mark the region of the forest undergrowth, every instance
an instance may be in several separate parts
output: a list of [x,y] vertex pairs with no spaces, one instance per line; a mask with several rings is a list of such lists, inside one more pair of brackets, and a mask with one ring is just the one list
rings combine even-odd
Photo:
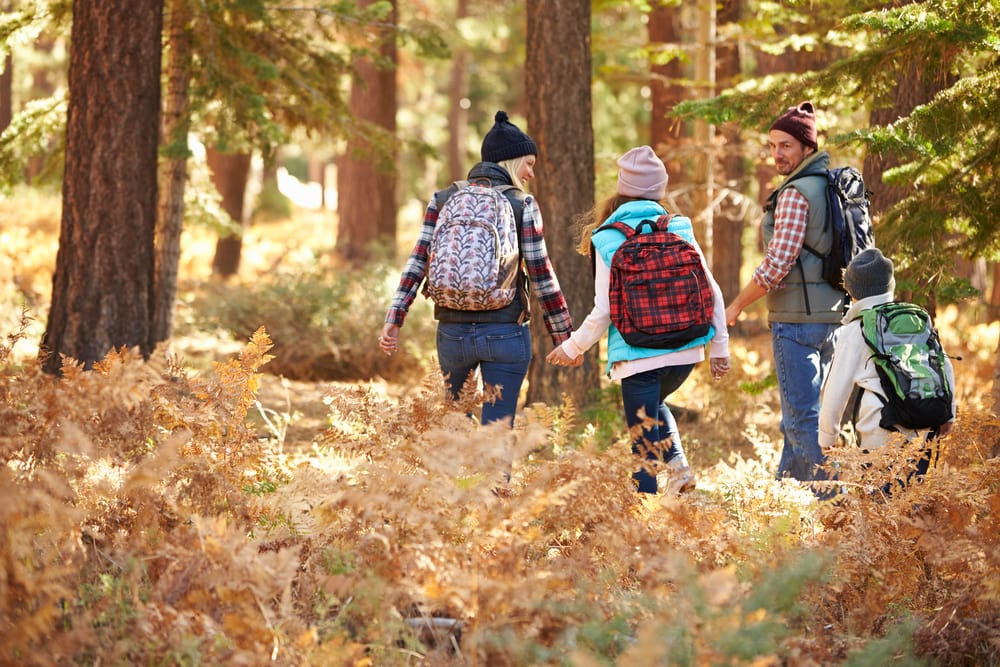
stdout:
[[[768,351],[758,338],[733,337],[733,376],[714,384],[700,367],[677,396],[686,446],[699,478],[697,489],[680,497],[640,496],[629,486],[633,462],[611,387],[596,405],[528,405],[513,428],[482,427],[466,416],[484,396],[471,384],[457,405],[447,399],[416,333],[410,360],[372,381],[282,380],[279,336],[294,345],[289,325],[261,309],[261,322],[203,359],[179,342],[144,361],[130,350],[115,350],[89,372],[70,359],[60,380],[42,373],[33,354],[37,316],[26,301],[14,316],[5,305],[6,338],[0,348],[0,580],[1,664],[34,665],[755,665],[1000,665],[1000,422],[983,406],[991,381],[997,326],[970,323],[953,307],[938,317],[947,350],[956,355],[961,411],[955,432],[937,443],[935,465],[923,480],[884,493],[882,484],[904,477],[916,451],[899,443],[876,455],[841,449],[834,461],[842,494],[825,503],[796,483],[775,481],[779,437]],[[181,322],[179,341],[193,341],[198,329],[216,335],[225,320],[198,305],[206,292],[192,289],[182,299],[201,314]],[[332,337],[345,355],[369,353],[373,332],[360,322]],[[245,288],[246,302],[272,292],[291,302],[279,270]],[[347,287],[342,307],[361,321],[355,294]],[[310,428],[301,427],[307,385],[316,396],[310,403]],[[352,317],[315,319],[317,329]],[[32,272],[20,267],[21,287]]]

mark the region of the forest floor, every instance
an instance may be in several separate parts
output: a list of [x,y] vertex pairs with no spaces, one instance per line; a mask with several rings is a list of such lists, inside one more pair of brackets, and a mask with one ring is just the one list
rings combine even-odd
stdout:
[[[630,487],[633,465],[616,385],[606,382],[592,406],[523,406],[514,432],[472,423],[435,386],[432,319],[425,305],[415,304],[405,330],[407,348],[388,362],[374,342],[401,264],[369,280],[331,266],[334,217],[314,212],[249,228],[239,277],[222,286],[210,274],[215,234],[197,229],[185,231],[175,335],[167,352],[190,377],[150,373],[138,355],[112,373],[81,373],[56,384],[15,361],[0,378],[5,408],[9,484],[3,489],[5,561],[39,565],[0,596],[0,612],[18,624],[0,661],[31,648],[55,665],[81,655],[80,664],[179,664],[237,664],[354,664],[358,665],[547,664],[686,664],[839,665],[860,649],[869,653],[850,664],[888,664],[883,645],[897,658],[917,651],[944,664],[999,664],[997,445],[997,419],[987,412],[999,327],[973,306],[943,308],[937,318],[946,350],[956,356],[959,425],[942,443],[940,463],[926,480],[888,498],[877,491],[884,475],[906,466],[909,449],[887,447],[885,463],[858,452],[840,451],[838,481],[847,492],[835,503],[820,503],[802,484],[774,478],[781,439],[768,333],[757,310],[731,331],[732,372],[720,383],[711,380],[703,363],[670,399],[698,484],[692,494],[646,497]],[[24,358],[37,356],[57,246],[59,216],[52,202],[0,201],[0,326],[15,332],[22,301],[35,318],[15,349]],[[402,625],[432,616],[466,622],[466,634],[440,652],[415,640]],[[346,368],[385,370],[331,379],[303,379],[314,351]],[[497,493],[496,462],[514,451],[510,495]],[[420,218],[402,223],[398,255],[405,258]],[[253,333],[267,321],[267,346]],[[35,605],[24,605],[23,590],[35,591]],[[163,440],[148,451],[147,431]],[[301,300],[315,321],[293,308]],[[258,367],[266,350],[276,357]]]

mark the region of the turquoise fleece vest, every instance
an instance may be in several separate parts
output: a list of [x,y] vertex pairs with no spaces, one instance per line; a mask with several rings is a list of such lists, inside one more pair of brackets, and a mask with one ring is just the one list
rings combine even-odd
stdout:
[[[628,344],[614,325],[610,324],[608,336],[608,373],[615,362],[647,358],[667,353],[706,345],[714,336],[714,327],[704,336],[672,350],[635,347]],[[659,203],[647,200],[638,200],[623,204],[601,225],[617,221],[623,222],[634,229],[644,220],[654,220],[666,212]],[[596,228],[592,234],[592,241],[596,251],[607,266],[611,266],[614,254],[624,241],[624,236],[616,231],[607,231],[598,233]],[[686,217],[675,217],[670,223],[668,229],[693,245],[697,245],[690,219]]]
[[[768,319],[773,322],[808,323],[840,323],[848,304],[846,294],[835,289],[822,278],[822,259],[803,249],[799,256],[799,260],[790,270],[782,282],[783,286],[767,293]],[[806,159],[769,197],[769,206],[762,221],[762,232],[765,245],[770,243],[775,231],[774,206],[780,193],[790,187],[799,191],[809,201],[809,212],[805,239],[805,243],[820,253],[828,252],[833,237],[823,229],[826,217],[826,171],[829,165],[829,154],[824,150]],[[799,173],[808,174],[790,182],[791,178]]]

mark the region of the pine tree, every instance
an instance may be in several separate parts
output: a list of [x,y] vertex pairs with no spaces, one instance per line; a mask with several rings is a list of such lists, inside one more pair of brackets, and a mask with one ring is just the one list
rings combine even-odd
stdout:
[[851,51],[822,69],[746,82],[709,100],[688,101],[678,106],[679,115],[705,117],[714,122],[738,121],[745,127],[763,130],[789,103],[810,98],[831,120],[870,110],[883,101],[912,68],[936,68],[945,84],[934,97],[894,122],[858,129],[845,126],[833,131],[826,141],[834,144],[863,146],[869,155],[895,154],[901,165],[883,174],[883,182],[867,183],[872,190],[892,186],[905,187],[905,194],[890,209],[879,211],[876,234],[879,245],[897,261],[897,268],[908,286],[921,286],[947,299],[969,294],[954,278],[954,257],[997,259],[1000,255],[1000,227],[991,213],[1000,207],[1000,185],[994,177],[1000,160],[1000,137],[995,120],[1000,107],[1000,58],[997,53],[1000,6],[989,0],[934,0],[885,8],[883,3],[863,3],[871,9],[812,26],[825,31],[797,35],[803,43],[827,38]]

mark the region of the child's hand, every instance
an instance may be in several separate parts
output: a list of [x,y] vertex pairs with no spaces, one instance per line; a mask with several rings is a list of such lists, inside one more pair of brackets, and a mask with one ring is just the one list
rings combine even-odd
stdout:
[[726,375],[730,369],[730,362],[728,357],[710,358],[710,367],[713,378],[717,381],[722,379],[722,377]]
[[570,358],[563,350],[561,346],[555,348],[547,355],[546,360],[548,364],[559,366],[572,366],[577,367],[582,364],[583,354],[578,357],[578,361]]

